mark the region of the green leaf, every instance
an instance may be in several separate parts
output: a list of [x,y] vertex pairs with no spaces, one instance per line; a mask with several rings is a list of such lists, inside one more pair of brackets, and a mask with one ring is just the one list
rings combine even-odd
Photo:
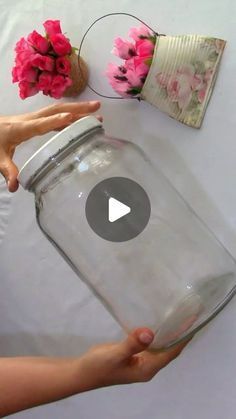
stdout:
[[212,44],[216,43],[215,42],[215,38],[211,37],[204,37],[204,42]]
[[191,120],[194,122],[196,122],[198,119],[200,115],[201,111],[201,108],[200,110],[199,105],[191,114]]
[[192,111],[197,108],[197,107],[199,103],[198,97],[198,93],[197,92],[193,92],[191,100],[187,108],[187,111],[191,112]]
[[218,57],[218,53],[215,51],[213,51],[209,56],[208,58],[210,62],[211,61],[215,62],[216,61]]
[[72,53],[77,53],[75,52],[79,50],[79,49],[75,47],[72,47]]
[[159,87],[160,95],[163,99],[166,99],[168,95],[167,93],[167,89],[163,87]]
[[150,67],[152,63],[153,58],[149,58],[145,60],[144,59],[144,63]]
[[150,36],[148,39],[155,45],[156,44],[157,36]]
[[135,87],[131,88],[128,92],[130,94],[134,96],[138,94],[140,94],[142,89],[139,87]]
[[176,102],[171,102],[170,105],[171,112],[175,115],[179,113],[180,109],[178,103]]
[[205,63],[201,61],[197,61],[193,64],[195,69],[195,70],[197,74],[204,74],[206,70],[205,65]]

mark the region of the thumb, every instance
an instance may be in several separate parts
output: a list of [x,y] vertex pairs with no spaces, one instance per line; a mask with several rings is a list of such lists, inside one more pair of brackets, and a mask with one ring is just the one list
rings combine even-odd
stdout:
[[23,133],[24,131],[24,140],[26,140],[37,135],[42,135],[54,130],[64,127],[69,124],[72,120],[72,115],[69,113],[59,113],[54,115],[46,117],[42,117],[40,118],[22,122],[24,128]]
[[2,161],[1,159],[0,168],[0,172],[4,177],[6,181],[8,188],[9,191],[11,192],[15,192],[18,188],[19,184],[17,178],[18,173],[18,169],[16,165],[13,162],[10,157],[6,156],[5,157]]
[[148,348],[149,344],[150,345],[154,338],[154,334],[150,329],[146,328],[139,328],[130,333],[127,338],[123,342],[119,344],[119,351],[120,355],[123,360],[131,356],[143,351]]

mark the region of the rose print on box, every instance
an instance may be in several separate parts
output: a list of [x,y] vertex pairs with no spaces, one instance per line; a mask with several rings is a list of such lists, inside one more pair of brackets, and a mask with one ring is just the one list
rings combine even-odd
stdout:
[[220,39],[190,35],[176,37],[164,36],[158,38],[151,67],[141,93],[141,97],[150,103],[167,113],[172,117],[188,125],[198,128],[201,126],[205,111],[213,89],[219,66],[220,61],[226,42]]

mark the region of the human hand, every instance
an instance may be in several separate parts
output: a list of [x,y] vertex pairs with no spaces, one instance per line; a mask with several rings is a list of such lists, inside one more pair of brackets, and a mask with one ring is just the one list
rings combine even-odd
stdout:
[[86,354],[79,358],[54,358],[34,357],[0,358],[0,417],[15,413],[22,410],[58,400],[86,391],[101,387],[113,385],[148,381],[152,379],[154,375],[180,354],[187,342],[180,344],[165,352],[152,352],[147,350],[154,337],[153,333],[149,329],[141,328],[131,333],[122,343],[100,345],[89,350]]
[[168,350],[163,352],[147,351],[148,347],[153,340],[154,336],[151,330],[144,328],[140,328],[129,334],[126,340],[120,343],[114,344],[99,345],[89,350],[85,355],[80,358],[78,371],[79,377],[84,377],[80,382],[83,387],[80,391],[85,391],[101,387],[120,384],[127,384],[137,382],[145,382],[150,380],[163,368],[180,354],[188,342],[183,342]]
[[[17,182],[18,169],[12,160],[16,147],[23,142],[26,141],[35,136],[44,134],[54,130],[59,130],[64,128],[79,119],[92,113],[97,111],[100,107],[100,102],[96,101],[90,102],[66,103],[60,103],[43,108],[38,111],[20,115],[10,116],[0,116],[0,172],[5,178],[10,192],[15,192],[18,188],[18,180]],[[96,117],[101,120],[100,116]]]

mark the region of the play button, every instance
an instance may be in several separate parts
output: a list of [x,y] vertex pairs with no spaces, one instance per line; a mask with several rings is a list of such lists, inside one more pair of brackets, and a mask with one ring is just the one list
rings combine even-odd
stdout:
[[123,217],[131,212],[131,208],[114,198],[109,198],[109,205],[108,218],[110,222],[114,222]]
[[94,232],[103,239],[115,242],[122,242],[133,239],[141,233],[145,228],[149,220],[151,211],[150,201],[146,192],[139,184],[132,180],[124,177],[114,177],[103,180],[92,189],[87,198],[85,211],[88,223]]

